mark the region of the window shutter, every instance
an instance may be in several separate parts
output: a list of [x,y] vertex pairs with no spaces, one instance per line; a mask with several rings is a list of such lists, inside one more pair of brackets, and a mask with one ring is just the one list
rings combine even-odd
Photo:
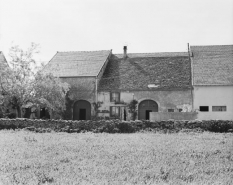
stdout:
[[112,116],[112,107],[110,105],[110,116]]

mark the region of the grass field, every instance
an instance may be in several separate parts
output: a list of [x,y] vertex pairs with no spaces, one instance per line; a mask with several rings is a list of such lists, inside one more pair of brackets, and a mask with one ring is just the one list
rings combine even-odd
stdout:
[[78,134],[58,133],[36,133],[25,131],[12,131],[2,130],[0,133],[0,184],[86,184],[229,184],[233,184],[233,134],[199,133],[184,133],[168,134],[146,133],[124,134],[106,134],[82,133]]

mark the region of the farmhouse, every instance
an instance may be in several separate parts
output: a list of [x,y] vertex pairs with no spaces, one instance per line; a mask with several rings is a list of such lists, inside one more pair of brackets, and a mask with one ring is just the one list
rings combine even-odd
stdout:
[[198,119],[203,120],[217,119],[226,120],[233,120],[233,45],[217,45],[213,46],[191,46],[192,73],[193,78],[192,81],[194,89],[193,93],[194,97],[194,110],[198,110]]
[[138,100],[138,113],[136,119],[150,119],[150,112],[179,112],[183,111],[188,112],[192,110],[192,97],[191,74],[191,67],[188,52],[148,53],[127,53],[127,48],[125,45],[123,54],[112,54],[102,78],[101,78],[98,90],[98,100],[102,103],[99,109],[99,116],[108,117],[118,117],[125,120],[130,119],[130,115],[128,112],[127,104],[134,100]]
[[[190,52],[138,53],[127,53],[127,47],[124,46],[122,54],[113,54],[112,50],[71,52],[57,52],[51,60],[46,66],[45,71],[52,73],[71,85],[71,89],[68,94],[67,101],[66,119],[81,120],[90,119],[94,116],[109,118],[113,117],[128,120],[132,117],[127,106],[132,100],[137,100],[137,115],[136,119],[149,119],[152,114],[163,115],[166,120],[168,115],[180,115],[185,112],[192,112],[192,117],[187,119],[233,119],[233,46],[190,46]],[[187,113],[182,115],[188,115]]]
[[127,106],[132,100],[138,100],[138,115],[137,119],[149,119],[150,112],[187,112],[192,110],[192,96],[191,73],[191,64],[189,58],[188,52],[160,53],[127,53],[127,47],[125,46],[122,54],[112,54],[111,50],[83,52],[57,52],[47,65],[45,71],[52,73],[71,85],[71,89],[68,95],[67,102],[67,114],[66,119],[82,120],[89,119],[93,116],[106,117],[115,117],[127,120],[131,118]]

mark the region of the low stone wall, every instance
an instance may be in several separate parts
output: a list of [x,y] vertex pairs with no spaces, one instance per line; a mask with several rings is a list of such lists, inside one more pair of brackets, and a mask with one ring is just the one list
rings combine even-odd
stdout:
[[150,121],[164,121],[172,119],[175,120],[193,120],[197,119],[197,114],[199,113],[193,112],[150,112]]

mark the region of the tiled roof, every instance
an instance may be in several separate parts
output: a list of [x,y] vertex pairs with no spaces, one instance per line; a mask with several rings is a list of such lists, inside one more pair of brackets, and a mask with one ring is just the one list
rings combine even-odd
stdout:
[[0,70],[8,66],[7,62],[5,58],[5,57],[1,51],[0,52]]
[[[138,53],[136,54],[127,54],[127,59],[122,59],[122,55],[112,55],[101,80],[100,81],[99,90],[102,91],[106,90],[110,91],[119,90],[156,90],[183,89],[187,89],[191,88],[191,84],[190,73],[191,73],[190,64],[188,53],[141,53],[143,54]],[[156,88],[149,89],[148,86],[150,84],[160,85]]]
[[193,84],[196,85],[233,85],[233,45],[217,45],[213,46],[191,46],[191,51],[193,55],[192,59],[193,63]]
[[63,77],[67,77],[88,76],[97,76],[105,62],[107,58],[110,54],[112,50],[103,50],[101,51],[88,51],[68,52],[57,52],[55,55],[44,68],[44,72],[51,72],[56,76]]

